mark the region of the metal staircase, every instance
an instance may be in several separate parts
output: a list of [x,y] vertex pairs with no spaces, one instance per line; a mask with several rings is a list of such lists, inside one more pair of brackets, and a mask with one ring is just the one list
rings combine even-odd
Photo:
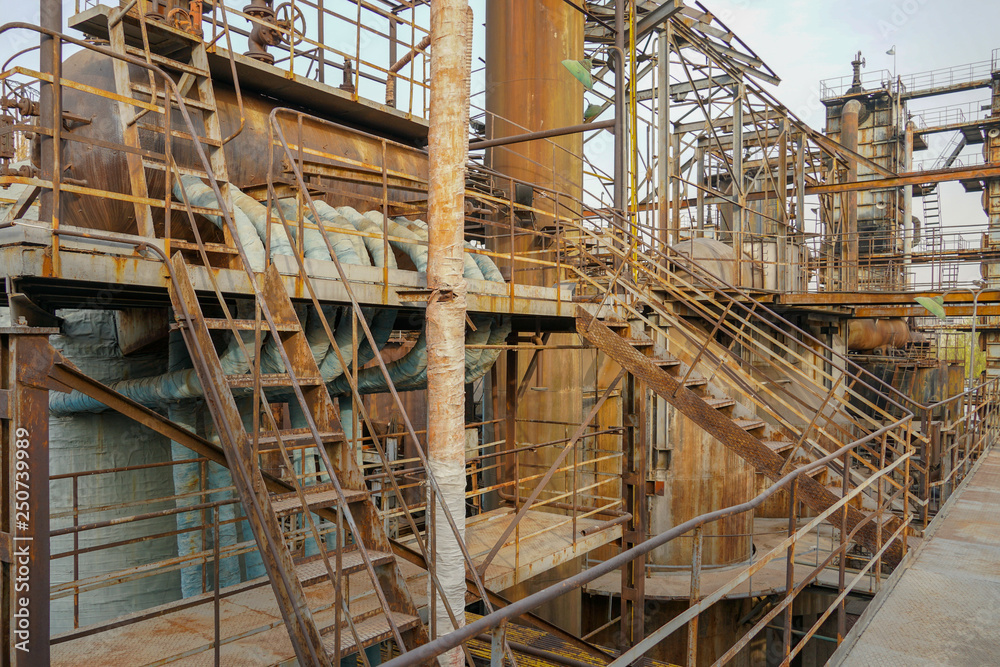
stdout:
[[[849,458],[849,465],[828,463],[829,484],[847,477],[860,484],[881,467],[907,453],[911,437],[903,428],[883,429],[909,412],[902,404],[906,399],[839,353],[773,311],[745,291],[729,285],[678,251],[650,246],[610,220],[601,234],[614,233],[620,241],[603,245],[614,257],[612,263],[588,256],[586,278],[595,289],[602,306],[613,310],[635,328],[673,347],[682,346],[688,354],[684,360],[657,355],[656,363],[608,336],[595,337],[596,324],[580,312],[579,333],[656,390],[657,394],[772,479],[862,439]],[[816,507],[828,507],[842,489],[829,489],[803,476],[803,486]],[[891,504],[896,512],[905,511],[904,496],[913,503],[920,502],[900,475],[886,480],[895,497]],[[679,386],[699,376],[710,379],[700,392]],[[574,251],[586,256],[588,229],[581,227],[582,241]],[[886,560],[899,559],[902,546],[892,544]],[[877,531],[889,535],[889,523],[899,525],[894,516]],[[870,531],[860,538],[873,546],[878,542]],[[683,383],[669,379],[678,373],[687,378]],[[732,407],[726,396],[741,399]],[[879,494],[872,493],[865,502],[874,502]]]
[[[630,373],[644,382],[646,386],[770,479],[776,481],[784,476],[786,459],[778,452],[792,450],[795,445],[781,441],[767,441],[761,438],[768,423],[759,419],[735,417],[726,413],[736,401],[696,393],[696,389],[708,384],[704,377],[692,378],[690,367],[684,375],[680,375],[681,362],[669,356],[650,358],[639,350],[651,347],[652,341],[629,338],[617,334],[582,308],[577,311],[577,331],[583,338],[613,359]],[[806,475],[799,478],[797,493],[803,503],[820,513],[837,501],[837,496],[817,481]],[[876,526],[865,522],[865,516],[855,508],[848,508],[846,522],[852,533],[857,526],[857,540],[873,552],[881,548]],[[895,544],[886,553],[886,561],[897,562],[902,558],[902,544]],[[882,528],[890,533],[899,527],[898,519],[894,517]]]
[[[164,236],[170,237],[170,180],[185,175],[201,178],[216,192],[216,207],[209,211],[192,205],[186,198],[173,206],[186,211],[194,242],[171,239],[171,246],[190,252],[212,273],[208,254],[222,252],[229,267],[244,269],[254,291],[255,320],[234,319],[217,283],[210,277],[223,318],[206,318],[191,275],[203,267],[190,266],[180,251],[169,262],[171,301],[238,494],[300,665],[329,665],[356,653],[369,665],[364,648],[392,639],[402,652],[428,640],[354,453],[344,436],[338,410],[330,396],[290,298],[274,265],[256,274],[236,236],[220,116],[215,98],[205,44],[200,36],[129,14],[104,24],[111,47],[117,53],[173,73],[179,101],[161,81],[134,76],[143,69],[120,59],[112,59],[121,122],[137,228],[140,235],[154,237],[154,205],[148,191],[147,171],[165,173]],[[212,332],[228,332],[251,363],[250,372],[227,376],[212,338]],[[203,241],[194,214],[213,214],[222,218],[226,249]],[[260,351],[268,336],[283,365],[283,373],[260,373]],[[200,161],[197,166],[175,164],[170,145],[178,140],[192,143]],[[308,428],[292,428],[279,417],[278,402],[297,406]],[[373,590],[377,605],[353,606],[350,587]],[[238,401],[252,397],[252,429],[246,425]],[[181,114],[186,132],[171,124],[171,110]],[[292,491],[274,492],[276,479]],[[191,120],[199,114],[203,133]]]
[[[286,366],[285,374],[226,376],[209,332],[214,329],[244,330],[254,323],[228,318],[208,321],[203,315],[185,260],[177,253],[171,262],[174,281],[171,299],[224,450],[235,485],[301,664],[325,664],[387,639],[394,639],[402,649],[427,640],[419,616],[405,586],[394,555],[349,443],[343,438],[336,407],[331,399],[279,274],[273,265],[262,278],[258,302],[271,333],[279,343]],[[285,387],[293,393],[309,425],[307,432],[280,428],[272,410],[260,391],[263,386],[273,389]],[[352,613],[343,589],[351,573],[367,573],[379,600],[379,608],[358,615]],[[265,422],[254,439],[247,433],[232,389],[255,385],[263,404]],[[324,627],[311,610],[304,588],[324,585],[333,587],[337,599],[334,622]],[[279,519],[293,515],[302,518],[296,529],[319,545],[319,555],[294,560]],[[295,488],[292,493],[276,494],[268,492],[262,472],[277,458],[286,473],[283,478]],[[333,509],[335,521],[322,520],[316,510]],[[322,463],[312,472],[306,461]]]

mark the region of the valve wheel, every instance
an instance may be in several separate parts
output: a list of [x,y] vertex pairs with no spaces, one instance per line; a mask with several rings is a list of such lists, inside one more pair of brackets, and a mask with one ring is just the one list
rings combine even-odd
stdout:
[[306,19],[304,14],[299,7],[289,2],[284,2],[275,9],[275,15],[274,24],[281,29],[280,39],[294,47],[301,43],[306,30]]

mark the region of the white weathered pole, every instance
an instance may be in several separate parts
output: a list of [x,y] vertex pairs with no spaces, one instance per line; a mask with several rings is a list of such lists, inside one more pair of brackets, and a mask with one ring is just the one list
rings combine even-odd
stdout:
[[[464,202],[465,168],[468,152],[470,53],[472,22],[467,0],[436,0],[431,3],[431,89],[430,98],[428,219],[429,233],[427,282],[432,294],[426,313],[427,324],[428,460],[443,497],[431,504],[435,508],[432,523],[434,568],[458,622],[464,623],[465,567],[460,548],[443,512],[446,505],[463,535],[465,522],[464,500],[465,486],[464,389],[465,363],[466,282],[464,278]],[[453,629],[442,599],[435,597],[433,630],[438,637]],[[460,667],[464,661],[461,649],[454,649],[438,657],[442,667]]]

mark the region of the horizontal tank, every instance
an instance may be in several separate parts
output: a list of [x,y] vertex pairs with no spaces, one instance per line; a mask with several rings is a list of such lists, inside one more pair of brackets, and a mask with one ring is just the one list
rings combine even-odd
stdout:
[[[240,109],[234,88],[216,81],[214,88],[223,136],[237,135],[224,146],[229,181],[243,191],[258,189],[260,200],[270,172],[277,183],[282,179],[284,150],[279,144],[269,148],[270,111],[287,104],[244,91],[242,97],[244,123],[240,132]],[[383,141],[345,127],[334,127],[306,119],[301,127],[303,148],[329,153],[345,161],[336,161],[306,154],[306,161],[352,168],[370,173],[337,182],[337,197],[327,196],[328,204],[368,210],[382,198],[381,172]],[[72,141],[64,141],[62,162],[67,166],[63,176],[83,181],[87,187],[122,193],[131,192],[125,151]],[[71,125],[69,135],[96,139],[116,145],[125,145],[118,104],[106,98],[67,87],[63,89],[64,107],[91,122]],[[63,193],[63,224],[127,233],[138,233],[133,205],[126,201]],[[111,58],[88,50],[71,55],[62,65],[65,78],[106,91],[115,91]],[[388,171],[407,175],[419,184],[427,182],[427,158],[424,152],[386,142],[385,161]],[[137,119],[141,148],[163,156],[164,134],[150,128],[163,128],[163,116],[150,112]],[[178,166],[201,169],[192,141],[174,136],[171,151]],[[147,167],[145,171],[149,197],[162,199],[164,195],[164,171]],[[395,179],[389,178],[389,201],[425,200],[425,194],[394,186]],[[294,147],[298,140],[297,118],[283,113],[278,119],[287,142]],[[199,137],[204,135],[201,109],[187,107]],[[175,107],[171,113],[171,127],[186,132],[182,114]],[[187,227],[186,216],[174,214],[172,235]],[[163,210],[153,207],[154,225],[159,236],[163,229]],[[147,81],[146,72],[132,66],[132,81]],[[186,95],[196,100],[198,94],[196,85]],[[203,231],[210,235],[215,230],[208,224]],[[366,176],[375,182],[362,182]],[[150,99],[137,93],[139,99]]]

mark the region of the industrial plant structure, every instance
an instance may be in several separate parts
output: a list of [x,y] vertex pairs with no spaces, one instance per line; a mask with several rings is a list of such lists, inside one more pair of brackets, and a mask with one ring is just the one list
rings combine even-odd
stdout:
[[[0,259],[6,320],[0,332],[3,493],[0,499],[4,664],[441,665],[544,666],[870,664],[914,650],[935,664],[951,664],[948,650],[905,599],[912,581],[930,572],[952,596],[981,596],[1000,609],[991,507],[1000,497],[995,455],[1000,375],[1000,49],[983,61],[907,76],[868,70],[859,52],[851,74],[821,84],[827,127],[814,130],[777,100],[777,74],[708,7],[689,0],[486,0],[484,16],[459,0],[256,0],[243,7],[214,0],[82,0],[64,17],[61,0],[40,0],[41,24],[7,23],[0,33],[15,49],[0,71]],[[941,207],[939,184],[954,181],[982,199],[986,222],[951,221]],[[972,664],[1000,663],[987,631],[963,649]],[[944,153],[920,160],[938,133],[951,139]],[[935,98],[972,91],[983,99],[958,105]],[[479,27],[485,25],[485,58],[472,58]]]

